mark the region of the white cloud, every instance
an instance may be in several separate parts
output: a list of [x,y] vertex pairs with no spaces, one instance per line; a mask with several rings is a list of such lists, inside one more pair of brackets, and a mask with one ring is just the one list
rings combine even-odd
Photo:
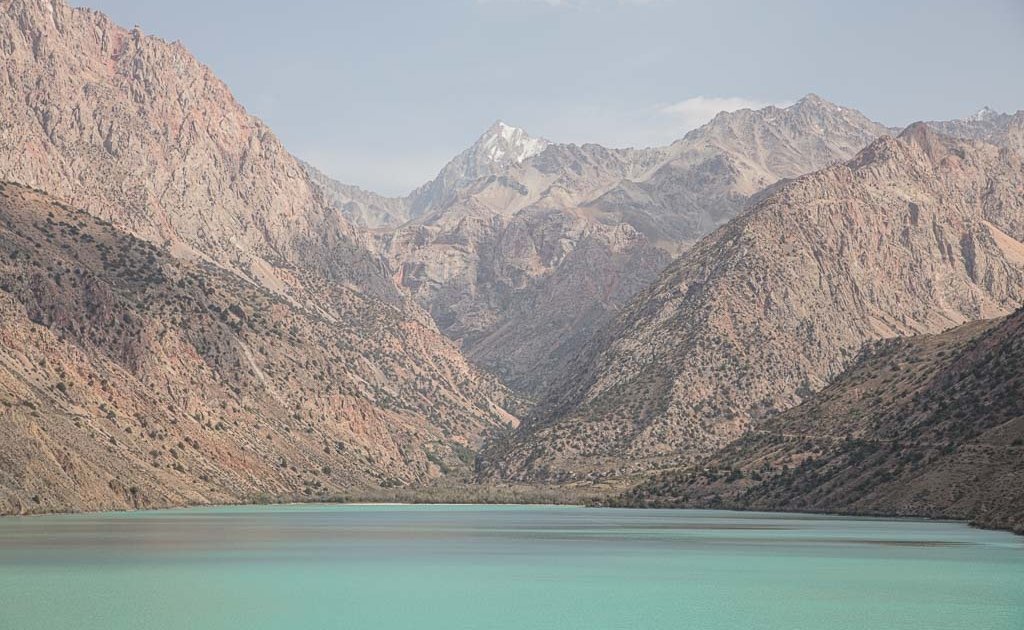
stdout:
[[697,96],[672,104],[659,107],[659,112],[674,118],[681,129],[685,131],[696,128],[708,122],[721,112],[730,112],[742,109],[759,109],[772,104],[763,101],[741,97],[711,97]]

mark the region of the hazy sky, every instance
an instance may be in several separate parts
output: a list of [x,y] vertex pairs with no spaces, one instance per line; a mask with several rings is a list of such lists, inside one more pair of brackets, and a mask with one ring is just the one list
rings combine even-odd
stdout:
[[677,138],[721,108],[792,101],[809,92],[858,109],[880,122],[899,126],[916,120],[962,117],[985,105],[1007,112],[1024,108],[1024,0],[717,0],[713,2],[673,0],[77,0],[111,15],[116,21],[171,40],[180,40],[225,80],[248,110],[266,120],[291,150],[341,180],[387,193],[403,193],[432,177],[447,160],[474,141],[496,118],[556,141],[593,141],[615,146],[663,144]]

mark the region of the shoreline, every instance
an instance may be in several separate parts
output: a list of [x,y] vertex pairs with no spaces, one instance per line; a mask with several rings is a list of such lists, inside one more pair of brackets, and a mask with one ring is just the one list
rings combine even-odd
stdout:
[[9,519],[90,515],[109,515],[138,514],[206,509],[254,507],[289,507],[312,506],[329,507],[333,506],[380,507],[446,506],[457,507],[485,506],[502,507],[547,507],[628,510],[642,511],[651,510],[708,512],[730,512],[740,514],[782,515],[884,520],[889,521],[907,521],[929,523],[961,524],[973,529],[1003,532],[1019,537],[1024,537],[1024,531],[1017,531],[1008,527],[989,526],[965,519],[934,517],[920,515],[850,512],[798,511],[731,508],[649,506],[621,506],[579,503],[491,502],[379,501],[295,501],[263,502],[242,501],[233,503],[194,504],[126,509],[34,512],[25,514],[0,513],[0,521]]

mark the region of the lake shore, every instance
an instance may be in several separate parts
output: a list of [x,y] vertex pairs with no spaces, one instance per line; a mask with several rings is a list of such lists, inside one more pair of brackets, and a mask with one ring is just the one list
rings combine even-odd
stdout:
[[908,513],[889,513],[877,511],[810,511],[747,509],[740,506],[722,507],[677,505],[672,506],[654,505],[617,505],[595,499],[585,501],[565,502],[531,500],[525,497],[518,501],[436,501],[428,492],[420,497],[401,501],[332,498],[328,500],[300,500],[292,497],[276,501],[261,500],[243,500],[235,502],[187,504],[181,505],[149,506],[131,509],[111,509],[60,511],[43,511],[18,514],[0,513],[0,519],[62,515],[175,511],[202,508],[223,508],[253,506],[370,506],[391,507],[425,505],[463,507],[477,506],[536,507],[550,506],[588,508],[607,508],[629,510],[682,510],[713,512],[723,511],[754,514],[796,515],[858,518],[941,523],[960,523],[979,530],[1001,531],[1024,537],[1024,531],[1010,527],[1002,527],[965,519]]

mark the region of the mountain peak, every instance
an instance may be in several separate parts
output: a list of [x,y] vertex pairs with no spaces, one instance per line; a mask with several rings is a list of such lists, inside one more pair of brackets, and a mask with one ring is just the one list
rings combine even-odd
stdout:
[[817,94],[812,92],[810,92],[800,99],[799,102],[802,102],[810,104],[830,104],[828,101]]
[[412,193],[411,198],[411,216],[419,216],[449,199],[456,190],[478,179],[498,174],[509,168],[541,153],[551,144],[548,140],[533,137],[521,128],[512,126],[498,119],[479,137],[475,143],[451,160],[441,171],[437,177]]
[[508,124],[499,118],[491,125],[485,133],[485,135],[506,133],[514,131],[523,131],[525,134],[525,130]]
[[982,122],[1001,116],[1002,114],[988,106],[984,106],[975,113],[967,118],[966,120],[974,122]]
[[842,111],[842,107],[814,93],[809,93],[796,102],[792,107],[799,110],[819,110]]
[[499,119],[482,135],[471,150],[486,160],[498,165],[503,165],[521,162],[540,153],[551,143],[547,140],[530,136],[524,129],[510,125]]
[[915,146],[925,153],[933,163],[938,163],[949,154],[950,150],[951,139],[934,130],[927,124],[923,122],[915,122],[898,135],[898,139],[909,145]]

